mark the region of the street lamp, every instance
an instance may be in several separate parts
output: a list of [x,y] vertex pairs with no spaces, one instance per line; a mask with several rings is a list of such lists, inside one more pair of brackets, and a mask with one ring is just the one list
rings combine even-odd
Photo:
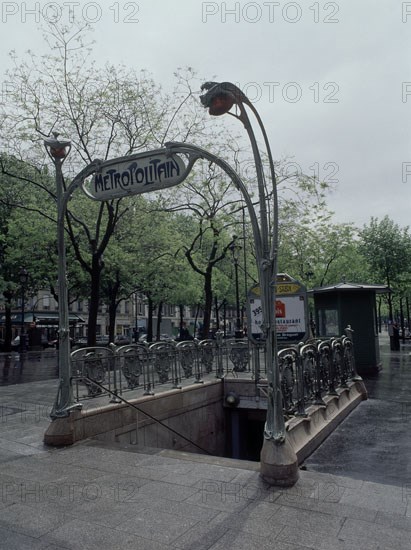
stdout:
[[20,343],[20,352],[23,353],[25,352],[25,288],[27,284],[28,280],[28,274],[27,270],[22,266],[19,271],[19,278],[21,285],[21,293],[22,291],[21,300],[21,320]]
[[48,155],[52,161],[55,167],[55,175],[57,207],[58,275],[58,302],[59,324],[58,336],[59,344],[58,348],[59,376],[59,387],[56,399],[51,412],[51,417],[53,418],[68,416],[71,409],[80,407],[74,401],[71,383],[71,372],[69,326],[68,297],[66,274],[66,255],[64,235],[64,226],[65,210],[62,165],[70,152],[71,146],[71,142],[66,140],[58,140],[59,133],[53,131],[53,137],[44,139],[44,145]]
[[37,306],[43,300],[52,298],[53,297],[49,295],[45,295],[40,297],[33,303],[32,304],[31,310],[32,316],[32,322],[36,322],[36,318],[35,314]]
[[239,255],[242,248],[237,241],[237,237],[233,235],[233,240],[229,247],[232,253],[233,257],[235,276],[236,303],[236,323],[235,338],[243,338],[243,332],[241,326],[240,310],[239,289],[238,269]]
[[[261,327],[265,341],[266,350],[267,392],[267,416],[264,429],[264,439],[261,455],[261,464],[260,473],[264,480],[273,485],[293,485],[298,478],[298,463],[296,455],[287,436],[283,412],[275,319],[275,289],[277,270],[278,238],[278,203],[274,165],[268,138],[260,116],[247,96],[236,86],[229,82],[205,82],[201,88],[207,92],[199,98],[204,107],[209,109],[209,115],[218,116],[228,114],[239,120],[246,130],[252,147],[258,187],[259,205],[259,220],[253,221],[260,226],[253,229],[261,295],[263,318]],[[269,163],[273,203],[271,225],[270,229],[266,197],[266,180],[261,156],[246,107],[254,114],[262,134]],[[235,113],[229,111],[234,105],[238,108]]]

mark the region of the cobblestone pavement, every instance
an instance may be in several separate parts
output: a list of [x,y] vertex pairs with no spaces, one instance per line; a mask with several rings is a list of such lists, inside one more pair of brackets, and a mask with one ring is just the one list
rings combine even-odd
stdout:
[[[183,550],[264,549],[287,550],[411,550],[411,486],[408,469],[402,477],[393,478],[390,470],[385,479],[383,468],[376,480],[367,475],[367,468],[355,470],[347,467],[348,457],[341,451],[344,475],[329,473],[316,457],[331,438],[307,461],[307,471],[302,471],[299,482],[291,489],[270,488],[260,480],[257,463],[131,446],[124,448],[93,440],[58,450],[43,447],[42,438],[49,421],[48,412],[55,396],[57,380],[0,387],[0,474],[1,490],[0,513],[0,549],[97,550],[129,549],[148,550],[178,549]],[[384,370],[380,378],[369,385],[371,400],[363,403],[331,437],[346,440],[353,432],[345,432],[344,424],[354,418],[375,432],[375,439],[383,441],[393,432],[389,444],[394,460],[398,459],[398,440],[404,433],[395,422],[380,433],[374,422],[378,408],[372,401],[391,402],[389,389],[395,380],[405,384],[410,348],[398,352],[390,370]],[[354,442],[359,448],[355,462],[369,460],[369,444],[359,438]],[[397,402],[409,403],[408,387],[399,392],[397,383]],[[399,414],[401,422],[410,421]]]

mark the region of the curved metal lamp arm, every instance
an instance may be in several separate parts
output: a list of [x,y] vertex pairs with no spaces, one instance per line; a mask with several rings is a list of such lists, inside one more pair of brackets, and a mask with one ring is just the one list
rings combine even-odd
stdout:
[[259,263],[263,260],[262,251],[262,243],[260,229],[252,201],[247,189],[242,180],[230,165],[226,161],[204,149],[190,144],[177,142],[169,142],[165,144],[167,150],[171,153],[176,153],[187,154],[189,157],[189,165],[193,166],[198,159],[205,159],[216,164],[228,175],[236,187],[242,194],[244,198],[250,217],[256,249],[256,255]]
[[[236,85],[226,82],[222,83],[208,82],[201,88],[207,90],[206,94],[200,97],[202,104],[209,109],[210,114],[217,116],[228,113],[235,103],[240,111],[240,115],[231,114],[242,122],[248,134],[253,152],[259,191],[260,215],[262,250],[262,259],[259,266],[260,281],[264,321],[262,328],[266,336],[268,392],[268,401],[267,418],[264,431],[265,438],[273,440],[277,443],[285,443],[285,425],[282,407],[282,396],[277,351],[277,341],[275,323],[275,280],[277,269],[278,225],[278,204],[273,160],[266,133],[260,117],[252,104],[242,91]],[[263,135],[270,163],[270,170],[273,187],[274,209],[275,214],[272,238],[270,248],[269,241],[268,219],[265,192],[265,179],[260,152],[258,148],[257,141],[246,110],[245,105],[249,107],[255,115]]]

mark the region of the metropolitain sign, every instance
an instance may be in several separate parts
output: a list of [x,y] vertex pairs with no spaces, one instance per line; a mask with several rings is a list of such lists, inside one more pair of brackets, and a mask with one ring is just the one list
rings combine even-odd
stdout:
[[164,189],[181,183],[187,176],[190,170],[181,158],[162,149],[118,158],[102,162],[92,178],[83,184],[83,189],[87,195],[95,200],[103,201],[121,198],[132,195]]

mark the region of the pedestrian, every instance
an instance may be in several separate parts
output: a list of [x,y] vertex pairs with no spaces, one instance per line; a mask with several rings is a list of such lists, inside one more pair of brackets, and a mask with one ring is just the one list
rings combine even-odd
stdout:
[[394,351],[394,326],[392,321],[389,321],[388,326],[388,333],[390,341],[390,350]]
[[310,322],[311,334],[312,338],[315,338],[316,336],[316,325],[315,321],[313,317],[310,318]]
[[398,351],[400,350],[400,331],[397,323],[394,323],[393,328],[393,350]]
[[187,327],[185,322],[183,322],[180,328],[179,339],[180,341],[184,341],[191,340],[193,339]]

